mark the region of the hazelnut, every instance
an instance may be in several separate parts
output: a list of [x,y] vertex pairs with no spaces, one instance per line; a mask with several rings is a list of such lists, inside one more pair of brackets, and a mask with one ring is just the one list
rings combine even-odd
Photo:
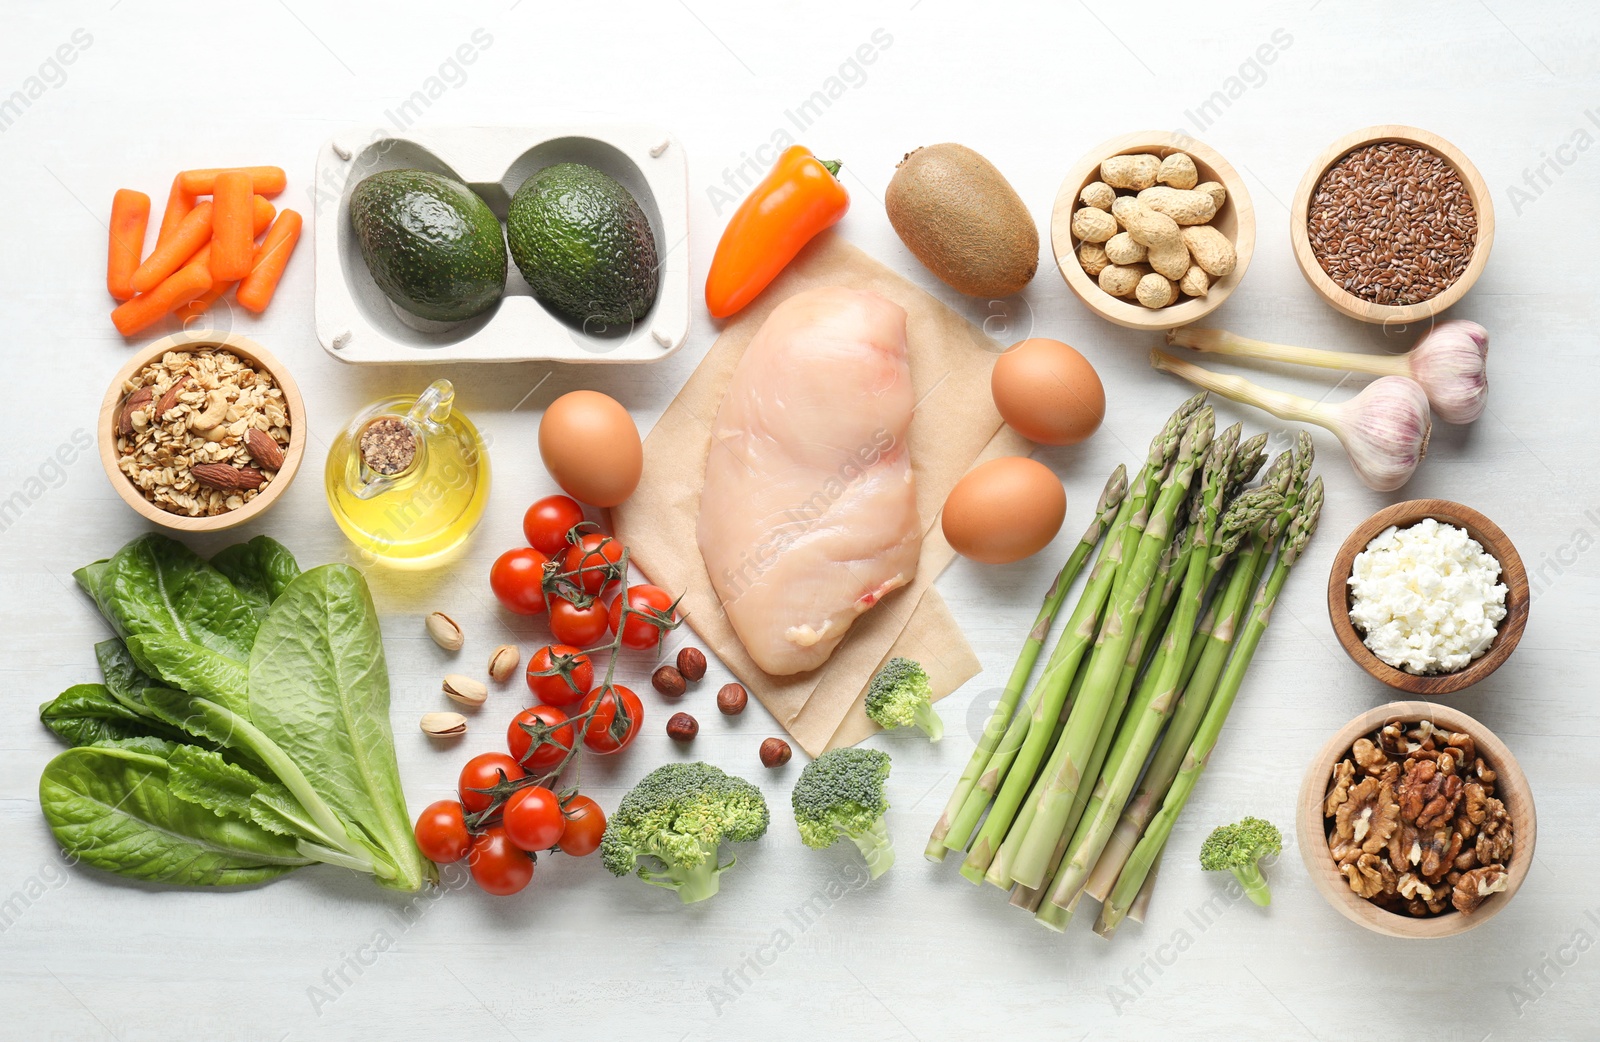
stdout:
[[768,738],[761,744],[759,753],[762,764],[768,768],[774,768],[781,767],[789,761],[792,755],[792,749],[786,741],[778,738]]
[[665,696],[675,698],[683,695],[686,689],[686,685],[684,677],[679,670],[670,665],[664,665],[657,669],[652,676],[652,683],[656,690]]
[[669,738],[678,741],[689,741],[696,737],[699,729],[698,723],[692,715],[680,712],[673,715],[669,720],[666,726],[666,732]]
[[679,651],[676,661],[678,670],[687,681],[696,682],[704,677],[707,667],[707,661],[703,652],[696,648],[686,647]]
[[724,715],[733,716],[738,715],[743,712],[746,707],[748,699],[747,693],[744,687],[737,683],[727,683],[720,689],[717,698],[717,707]]

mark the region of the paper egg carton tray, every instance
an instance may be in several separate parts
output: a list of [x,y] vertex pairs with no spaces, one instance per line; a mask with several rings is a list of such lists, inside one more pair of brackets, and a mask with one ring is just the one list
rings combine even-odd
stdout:
[[[663,129],[640,125],[599,127],[557,125],[540,127],[429,127],[397,132],[391,127],[377,126],[345,132],[325,142],[319,151],[314,189],[315,231],[315,320],[319,342],[335,358],[352,363],[484,362],[545,361],[630,363],[654,361],[676,351],[686,340],[689,318],[687,167],[682,145]],[[361,179],[387,169],[419,169],[453,177],[480,195],[503,224],[511,197],[526,178],[547,166],[564,162],[584,163],[607,173],[627,188],[647,215],[656,239],[660,268],[658,297],[650,312],[627,330],[603,336],[575,327],[550,313],[535,299],[514,263],[509,263],[505,295],[494,309],[461,323],[440,323],[418,318],[396,307],[376,285],[360,253],[349,217],[350,196]]]

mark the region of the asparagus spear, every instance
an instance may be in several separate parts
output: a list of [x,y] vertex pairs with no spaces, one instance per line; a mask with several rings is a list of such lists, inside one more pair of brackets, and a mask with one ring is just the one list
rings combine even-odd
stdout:
[[[1125,498],[1128,486],[1125,466],[1119,464],[1110,477],[1097,502],[1094,516],[1077,545],[1055,578],[1025,641],[1003,692],[954,791],[933,830],[924,855],[930,860],[941,861],[948,849],[947,842],[953,819],[977,784],[1014,713],[1049,631],[1071,587],[1090,555],[1105,533],[1117,508]],[[964,843],[967,835],[957,836],[956,843]]]
[[1151,901],[1154,887],[1157,882],[1165,847],[1157,853],[1155,862],[1147,875],[1144,883],[1129,910],[1127,918],[1134,922],[1143,923]]
[[1249,619],[1203,719],[1160,810],[1142,836],[1103,909],[1095,930],[1106,937],[1113,933],[1142,888],[1157,853],[1168,840],[1177,817],[1188,800],[1215,747],[1222,728],[1288,576],[1316,529],[1323,503],[1323,481],[1318,477],[1307,487],[1304,502],[1291,523],[1270,576],[1255,597]]
[[1041,886],[1048,861],[1069,816],[1091,754],[1107,718],[1123,663],[1137,628],[1139,591],[1147,590],[1163,550],[1171,538],[1174,517],[1187,498],[1189,486],[1211,443],[1215,416],[1204,408],[1185,432],[1174,468],[1162,487],[1134,557],[1118,580],[1080,698],[1045,771],[1046,783],[1033,822],[1019,849],[1013,868],[1014,880],[1028,887]]

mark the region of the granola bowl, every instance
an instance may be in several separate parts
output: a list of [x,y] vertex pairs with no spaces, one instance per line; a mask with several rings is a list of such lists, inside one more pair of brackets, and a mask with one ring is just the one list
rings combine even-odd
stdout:
[[[1480,722],[1457,710],[1429,702],[1403,701],[1380,706],[1353,719],[1328,740],[1307,769],[1297,803],[1296,839],[1304,863],[1319,893],[1346,918],[1374,932],[1398,938],[1441,938],[1463,933],[1497,915],[1511,900],[1525,880],[1534,857],[1538,821],[1528,781],[1508,748]],[[1346,822],[1353,834],[1357,822],[1365,823],[1367,841],[1380,830],[1388,841],[1351,844],[1342,863],[1333,849]],[[1464,780],[1456,789],[1439,784],[1453,773],[1438,766],[1446,757],[1454,762],[1453,774]],[[1368,781],[1379,797],[1368,801],[1352,791]],[[1440,855],[1426,841],[1448,830],[1448,839],[1439,840]],[[1335,801],[1350,809],[1342,816],[1326,812]],[[1329,798],[1342,787],[1343,801]],[[1356,890],[1359,885],[1372,894],[1372,900]]]
[[285,366],[256,342],[234,333],[199,329],[166,337],[139,351],[118,371],[103,400],[96,433],[101,460],[113,488],[139,514],[162,527],[185,532],[217,532],[243,524],[265,512],[290,485],[305,454],[304,402]]

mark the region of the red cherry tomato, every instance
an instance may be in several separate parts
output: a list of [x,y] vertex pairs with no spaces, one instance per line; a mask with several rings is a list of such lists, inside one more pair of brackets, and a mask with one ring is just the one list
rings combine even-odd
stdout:
[[468,863],[472,877],[482,889],[489,893],[502,896],[514,894],[522,890],[531,882],[534,872],[534,862],[529,855],[513,843],[503,827],[493,827],[473,838],[468,855]]
[[[556,644],[539,649],[530,659],[526,674],[527,683],[534,698],[544,704],[566,708],[579,702],[593,687],[594,671],[590,658],[576,647],[564,644]],[[551,673],[558,666],[566,666],[566,675],[540,675]]]
[[641,727],[643,719],[643,708],[641,700],[632,690],[620,685],[594,690],[583,702],[583,713],[599,704],[586,725],[583,739],[585,747],[598,755],[608,755],[619,751],[631,743]]
[[[559,709],[546,705],[537,705],[519,712],[508,727],[507,742],[512,758],[529,773],[542,775],[556,768],[574,746],[576,735],[567,715]],[[528,727],[544,732],[540,744],[534,748],[534,737]]]
[[583,509],[575,500],[563,495],[552,495],[540,499],[530,506],[524,517],[523,528],[526,539],[532,547],[552,558],[565,552],[569,546],[567,535],[572,528],[584,521]]
[[566,821],[565,828],[560,841],[560,848],[563,853],[580,857],[590,854],[599,847],[606,825],[605,813],[594,800],[586,796],[576,795],[569,800],[563,811]]
[[587,608],[581,608],[564,598],[558,597],[551,600],[549,624],[552,636],[560,643],[580,647],[591,647],[601,643],[608,629],[608,611],[605,605],[596,598]]
[[543,589],[543,571],[549,558],[530,546],[507,551],[496,560],[491,569],[490,582],[493,592],[506,609],[519,615],[539,615],[547,609]]
[[[676,619],[676,612],[672,611],[673,599],[664,589],[651,585],[637,585],[628,589],[625,595],[619,595],[610,606],[608,626],[613,635],[618,632],[619,626],[623,628],[621,643],[628,648],[647,650],[657,647],[665,630],[669,628],[668,621]],[[644,614],[629,614],[626,623],[622,621],[624,598],[629,607]],[[653,621],[652,616],[663,621]]]
[[511,757],[503,753],[483,753],[472,758],[463,767],[459,777],[460,802],[467,813],[477,813],[488,808],[493,802],[493,797],[477,790],[494,788],[501,780],[514,781],[524,777],[524,769]]
[[549,850],[561,841],[566,824],[558,799],[552,791],[542,786],[535,786],[517,791],[506,803],[503,814],[503,826],[509,839],[522,850],[533,852]]
[[571,580],[590,595],[599,595],[603,589],[621,578],[620,569],[613,567],[621,561],[623,546],[618,539],[591,532],[583,535],[577,545],[568,547],[563,563],[563,571],[570,573],[579,573],[570,576]]
[[418,817],[414,830],[417,846],[426,858],[440,864],[454,863],[467,855],[471,837],[465,823],[462,804],[455,800],[441,800],[428,805]]

